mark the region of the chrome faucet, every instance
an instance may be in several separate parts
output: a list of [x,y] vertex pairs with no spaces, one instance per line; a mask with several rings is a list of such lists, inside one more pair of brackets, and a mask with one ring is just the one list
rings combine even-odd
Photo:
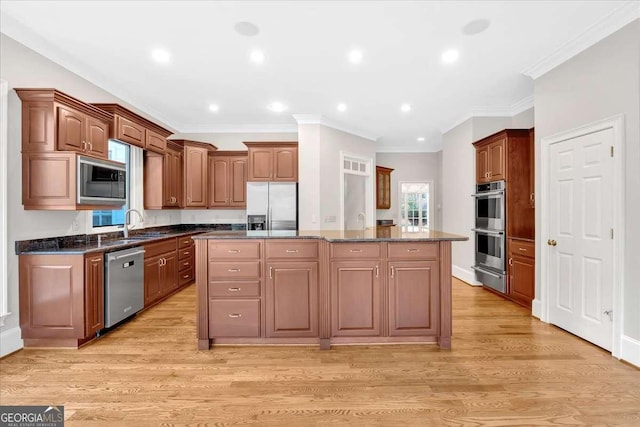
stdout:
[[360,212],[357,216],[357,221],[359,222],[361,217],[362,217],[363,225],[363,231],[367,230],[366,229],[366,215],[364,212]]
[[124,237],[126,240],[129,236],[129,225],[130,213],[133,212],[137,213],[140,219],[141,224],[145,221],[143,216],[138,210],[134,209],[129,209],[124,213],[125,219],[124,227],[123,231]]

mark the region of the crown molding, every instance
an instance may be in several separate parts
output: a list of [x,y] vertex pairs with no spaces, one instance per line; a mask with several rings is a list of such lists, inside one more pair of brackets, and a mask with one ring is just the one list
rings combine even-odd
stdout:
[[475,107],[468,113],[461,116],[447,125],[442,127],[441,132],[443,135],[468,120],[475,117],[512,117],[534,107],[534,95],[530,95],[508,106],[498,107]]
[[293,116],[299,124],[297,125],[312,124],[318,124],[357,136],[370,140],[374,142],[380,137],[367,132],[336,121],[319,114],[294,114]]
[[577,37],[563,44],[559,49],[522,71],[524,75],[532,77],[535,80],[576,55],[583,51],[640,17],[640,2],[633,0],[625,3],[607,15],[602,19]]
[[427,147],[420,149],[415,148],[417,147],[402,147],[378,146],[376,149],[376,153],[394,154],[395,153],[434,153],[438,152],[442,150],[442,143],[439,143],[438,146]]
[[233,124],[216,124],[212,125],[187,125],[179,126],[180,134],[199,133],[298,133],[298,126],[294,124],[245,124],[241,125]]

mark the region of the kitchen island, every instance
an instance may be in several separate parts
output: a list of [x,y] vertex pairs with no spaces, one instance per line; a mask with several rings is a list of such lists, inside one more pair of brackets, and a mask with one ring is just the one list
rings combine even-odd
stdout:
[[205,233],[193,237],[196,247],[196,278],[198,302],[197,325],[198,348],[203,350],[217,344],[316,344],[326,350],[333,344],[398,343],[437,343],[441,349],[450,349],[451,342],[451,241],[467,241],[467,237],[432,230],[427,232],[404,232],[400,227],[393,227],[380,237],[375,228],[362,231],[224,231]]

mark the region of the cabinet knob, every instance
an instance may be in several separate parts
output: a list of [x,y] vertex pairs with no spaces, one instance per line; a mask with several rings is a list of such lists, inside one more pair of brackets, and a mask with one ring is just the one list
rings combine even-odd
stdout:
[[555,240],[549,239],[547,243],[548,243],[548,245],[552,246],[556,246],[557,244],[557,242]]

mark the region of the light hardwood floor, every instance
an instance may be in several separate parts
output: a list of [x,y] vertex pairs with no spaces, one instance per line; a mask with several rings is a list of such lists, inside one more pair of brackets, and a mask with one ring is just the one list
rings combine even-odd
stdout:
[[528,311],[489,293],[454,280],[453,350],[444,352],[433,345],[341,346],[325,352],[315,347],[219,347],[210,351],[196,351],[194,285],[99,340],[78,350],[23,350],[0,360],[0,405],[65,405],[66,426],[226,425],[251,424],[259,426],[352,425],[411,426],[640,425],[640,370],[613,359],[608,353],[561,330],[530,317]]

